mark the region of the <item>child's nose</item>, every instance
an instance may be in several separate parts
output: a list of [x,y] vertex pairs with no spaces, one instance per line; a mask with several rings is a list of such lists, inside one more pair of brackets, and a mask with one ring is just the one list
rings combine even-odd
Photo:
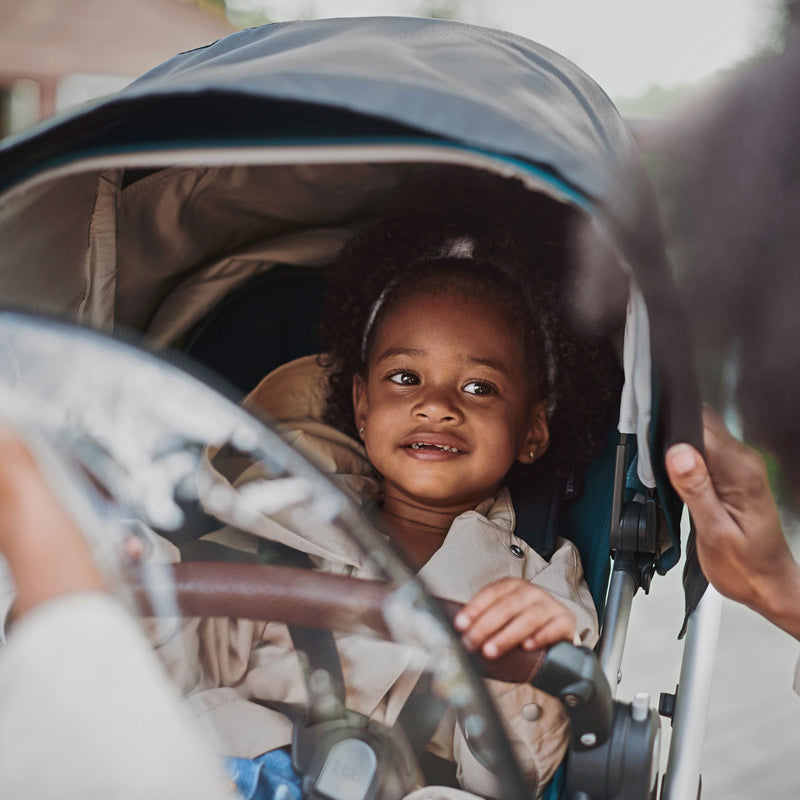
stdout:
[[463,417],[456,393],[444,387],[430,386],[420,399],[414,410],[415,416],[434,422],[446,422],[461,421]]

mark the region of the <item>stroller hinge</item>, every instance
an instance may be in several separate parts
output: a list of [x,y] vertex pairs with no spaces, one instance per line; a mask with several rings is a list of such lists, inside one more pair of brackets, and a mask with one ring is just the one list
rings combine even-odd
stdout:
[[637,491],[631,499],[625,500],[630,465],[630,444],[626,435],[622,433],[617,450],[612,503],[612,520],[609,536],[609,546],[615,561],[615,570],[621,570],[631,575],[637,588],[643,588],[647,594],[655,569],[655,558],[658,551],[659,533],[666,523],[655,493],[649,489],[645,492]]

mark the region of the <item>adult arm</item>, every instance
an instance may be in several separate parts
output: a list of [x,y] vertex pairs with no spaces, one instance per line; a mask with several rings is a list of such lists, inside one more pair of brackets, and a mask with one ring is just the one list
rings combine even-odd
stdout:
[[704,409],[704,436],[706,460],[691,446],[683,443],[672,446],[666,453],[666,467],[671,483],[687,506],[695,522],[697,550],[701,568],[711,584],[723,595],[748,606],[796,638],[800,639],[800,567],[794,558],[785,539],[776,504],[769,487],[764,459],[759,454],[733,437],[715,412]]
[[190,797],[217,800],[230,796],[217,759],[179,709],[176,692],[153,655],[135,620],[105,589],[104,580],[78,527],[54,497],[22,440],[0,426],[0,551],[6,556],[17,590],[14,621],[7,644],[0,654],[0,797],[82,797],[88,800]]
[[63,511],[42,478],[32,457],[20,439],[8,429],[0,427],[0,551],[5,557],[15,581],[17,593],[14,605],[14,617],[19,618],[43,602],[78,591],[95,591],[105,589],[104,581],[92,559],[87,543],[74,523]]

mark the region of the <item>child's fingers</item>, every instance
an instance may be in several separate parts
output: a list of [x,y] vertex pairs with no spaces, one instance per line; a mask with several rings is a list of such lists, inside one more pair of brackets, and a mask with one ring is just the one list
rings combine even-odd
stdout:
[[513,579],[502,579],[480,589],[473,598],[459,610],[453,621],[454,627],[461,632],[466,631],[477,619],[502,598],[517,590],[517,581]]
[[534,632],[521,643],[524,650],[531,650],[544,648],[562,641],[572,641],[574,636],[576,627],[574,616],[568,612],[563,614],[556,614],[548,619]]
[[488,639],[502,628],[523,609],[531,604],[541,590],[523,581],[516,579],[505,579],[483,588],[458,614],[455,621],[456,628],[462,632],[462,642],[468,650],[480,649]]
[[523,639],[539,626],[544,618],[549,615],[549,606],[552,599],[544,591],[523,581],[518,581],[513,584],[498,587],[498,591],[493,594],[494,602],[483,608],[482,613],[473,619],[470,625],[462,631],[462,640],[467,648],[471,650],[485,647],[491,638],[497,647],[490,647],[487,656],[496,657],[491,654],[496,651],[505,652],[521,643]]
[[461,632],[463,645],[470,651],[479,650],[489,659],[498,658],[518,646],[530,649],[548,646],[556,642],[573,638],[576,626],[575,618],[570,610],[544,590],[522,579],[508,578],[493,583],[479,591],[472,600],[461,609],[454,620],[454,626]]
[[482,654],[489,659],[497,658],[522,645],[531,638],[532,630],[537,630],[541,622],[539,615],[540,609],[529,608],[513,617],[502,627],[492,632],[490,636],[481,643],[480,649]]
[[497,658],[519,646],[529,650],[546,647],[559,641],[571,641],[575,631],[575,619],[571,612],[559,605],[547,601],[528,606],[510,619],[505,625],[494,632],[484,641],[480,647],[482,654],[489,659]]

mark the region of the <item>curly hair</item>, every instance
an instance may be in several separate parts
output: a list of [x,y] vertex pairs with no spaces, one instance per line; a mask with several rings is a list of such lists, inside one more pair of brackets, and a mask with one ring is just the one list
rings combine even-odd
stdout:
[[[500,307],[513,330],[520,332],[531,386],[536,398],[550,400],[550,458],[557,473],[565,474],[599,450],[618,407],[621,378],[619,362],[611,342],[582,335],[570,321],[569,300],[572,279],[568,246],[575,210],[523,186],[519,181],[462,169],[419,168],[410,178],[374,223],[353,237],[328,269],[327,307],[318,333],[325,349],[323,364],[329,368],[329,392],[324,416],[327,422],[356,438],[352,401],[353,376],[366,374],[366,356],[382,317],[398,303],[420,289],[481,298]],[[470,241],[472,251],[467,258],[458,255],[458,241]],[[378,304],[376,319],[368,319]]]

